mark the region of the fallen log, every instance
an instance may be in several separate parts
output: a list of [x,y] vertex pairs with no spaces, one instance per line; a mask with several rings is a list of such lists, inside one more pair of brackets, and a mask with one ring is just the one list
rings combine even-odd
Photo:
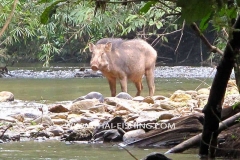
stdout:
[[161,128],[150,131],[137,137],[136,137],[134,141],[126,142],[124,142],[120,145],[124,146],[131,145],[135,145],[139,147],[147,147],[145,146],[152,147],[150,146],[159,147],[164,147],[164,148],[178,144],[191,137],[201,132],[202,130],[202,124],[201,122],[203,118],[203,114],[198,113],[200,114],[195,114],[184,117],[182,117],[168,121],[167,124],[173,125],[174,123],[175,127],[171,129],[163,129]]
[[[202,133],[199,134],[183,142],[172,148],[166,152],[165,153],[165,154],[172,153],[177,153],[182,152],[192,147],[193,146],[198,145],[198,142],[199,144],[202,136]],[[219,133],[224,130],[240,122],[236,121],[240,118],[240,113],[238,113],[229,118],[221,122],[220,121],[218,132],[219,130]]]

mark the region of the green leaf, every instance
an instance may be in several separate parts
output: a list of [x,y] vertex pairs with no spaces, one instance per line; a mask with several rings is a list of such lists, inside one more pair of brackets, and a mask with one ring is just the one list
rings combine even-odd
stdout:
[[156,3],[156,1],[150,1],[148,2],[141,8],[139,12],[140,14],[147,13],[151,7],[152,5],[153,7]]
[[156,23],[156,25],[157,29],[160,29],[163,25],[160,21]]
[[40,0],[36,3],[38,4],[45,3],[49,3],[53,1],[54,0]]
[[239,107],[240,102],[237,102],[232,106],[233,110],[237,108],[238,107]]
[[211,13],[210,13],[201,20],[199,28],[202,32],[206,30],[208,26],[208,23],[211,17]]
[[186,20],[187,23],[190,23],[201,20],[210,14],[214,11],[212,5],[213,7],[213,2],[208,0],[187,0],[189,1],[183,0],[178,0],[177,2],[177,6],[182,8],[182,10],[181,14],[182,18]]
[[41,14],[40,18],[40,22],[43,24],[47,24],[49,20],[50,17],[51,19],[51,16],[55,13],[57,8],[58,8],[57,4],[61,3],[59,2],[64,2],[67,0],[58,0],[56,1],[46,8],[42,14]]

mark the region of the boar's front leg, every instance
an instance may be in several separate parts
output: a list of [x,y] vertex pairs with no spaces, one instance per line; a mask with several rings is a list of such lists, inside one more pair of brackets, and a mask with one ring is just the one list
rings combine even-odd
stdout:
[[145,74],[149,90],[149,96],[153,96],[155,91],[154,76],[154,69],[149,69],[145,71]]
[[127,77],[125,76],[120,78],[121,91],[123,92],[127,92]]
[[108,82],[110,87],[111,92],[111,96],[114,97],[116,96],[116,78],[111,77],[110,79],[108,76],[107,80],[108,78]]
[[137,91],[136,96],[140,96],[141,92],[143,88],[142,80],[138,80],[140,81],[135,82],[135,87],[136,85]]

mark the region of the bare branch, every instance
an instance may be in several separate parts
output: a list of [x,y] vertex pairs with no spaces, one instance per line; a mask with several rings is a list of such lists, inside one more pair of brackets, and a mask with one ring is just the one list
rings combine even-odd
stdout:
[[174,52],[175,55],[179,47],[181,40],[182,40],[183,32],[185,25],[185,19],[183,22],[183,25],[181,29],[181,35],[178,43],[176,48]]
[[197,23],[192,23],[191,26],[191,28],[195,31],[196,35],[200,37],[200,38],[203,42],[209,49],[210,51],[214,53],[218,53],[222,55],[223,55],[223,51],[222,51],[218,48],[212,45],[211,44],[201,32],[196,24]]

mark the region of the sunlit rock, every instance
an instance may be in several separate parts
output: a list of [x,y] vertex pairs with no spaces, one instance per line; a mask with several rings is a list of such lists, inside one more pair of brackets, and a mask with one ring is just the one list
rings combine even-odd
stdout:
[[69,111],[70,109],[70,113],[81,114],[81,110],[87,110],[97,104],[100,103],[99,100],[95,99],[84,99],[86,100],[78,101],[76,102],[71,105]]
[[0,102],[14,101],[14,97],[13,93],[12,93],[8,91],[1,91],[0,94]]
[[150,96],[148,96],[144,98],[143,101],[144,102],[148,103],[149,104],[154,104],[154,101],[152,97]]

